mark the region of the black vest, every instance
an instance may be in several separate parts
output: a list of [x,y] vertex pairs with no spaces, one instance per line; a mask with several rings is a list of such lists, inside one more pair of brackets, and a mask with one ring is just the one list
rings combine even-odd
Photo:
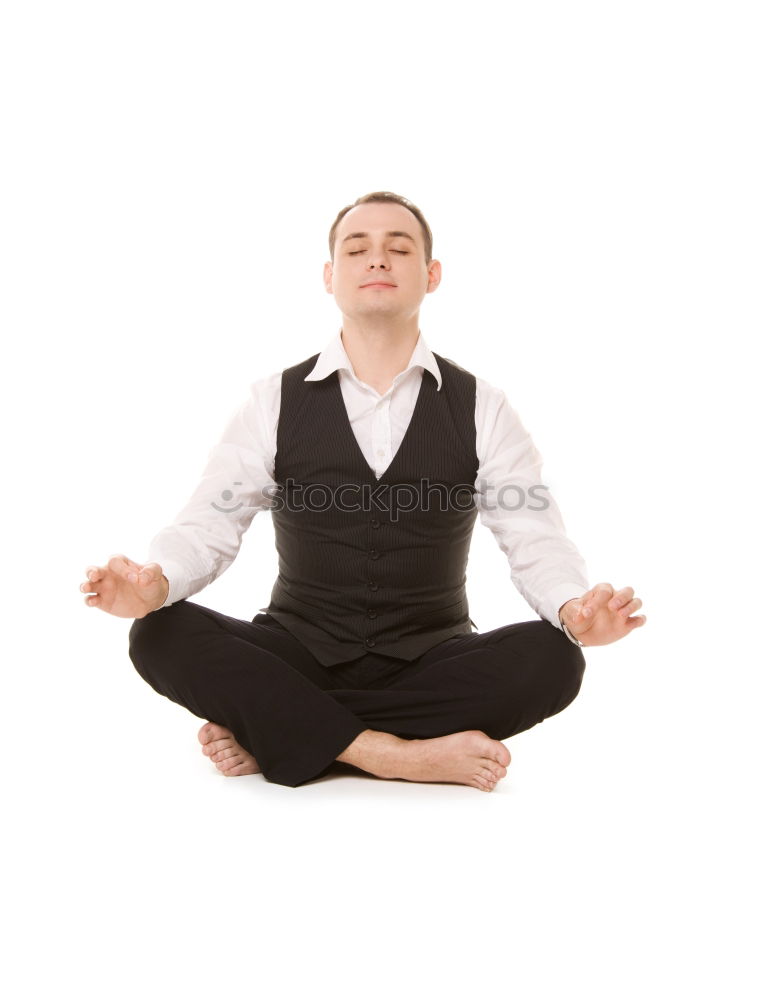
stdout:
[[470,540],[477,513],[473,497],[478,464],[474,415],[476,379],[472,374],[434,353],[443,380],[439,391],[433,374],[425,369],[409,427],[385,473],[378,479],[367,462],[353,432],[344,403],[337,370],[320,381],[303,381],[316,364],[318,355],[283,371],[274,476],[279,488],[271,506],[280,571],[268,607],[262,609],[280,622],[325,666],[354,659],[370,651],[412,661],[443,640],[472,631],[465,585]]

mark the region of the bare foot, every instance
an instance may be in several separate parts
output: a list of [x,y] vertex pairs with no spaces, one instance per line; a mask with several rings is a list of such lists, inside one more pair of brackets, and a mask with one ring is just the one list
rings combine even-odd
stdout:
[[491,739],[483,731],[471,730],[437,738],[421,740],[410,740],[407,752],[401,755],[396,768],[398,777],[412,781],[425,781],[459,783],[470,785],[491,792],[498,781],[505,777],[511,760],[511,753],[501,742]]
[[214,723],[206,723],[199,731],[198,736],[204,754],[214,762],[218,770],[226,776],[237,776],[260,773],[261,769],[252,755],[238,744],[232,732],[225,727]]
[[501,742],[490,738],[483,731],[471,730],[436,738],[406,740],[380,731],[364,730],[337,759],[386,779],[398,778],[410,781],[456,783],[466,784],[485,791],[492,791],[498,781],[505,777],[512,755]]

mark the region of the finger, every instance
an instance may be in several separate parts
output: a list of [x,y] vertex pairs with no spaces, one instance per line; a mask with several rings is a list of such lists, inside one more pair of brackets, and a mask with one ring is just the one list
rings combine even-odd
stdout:
[[136,562],[121,554],[117,554],[109,560],[108,568],[115,572],[123,578],[128,580],[133,583],[138,581],[139,574],[145,569],[144,565]]
[[619,589],[608,602],[608,606],[614,610],[621,608],[628,603],[633,597],[633,589],[631,586]]
[[604,603],[610,599],[614,593],[614,587],[609,583],[601,583],[592,588],[591,597],[583,602],[582,618],[588,619],[594,616]]
[[137,575],[137,580],[140,586],[146,586],[161,579],[163,572],[159,564],[155,563],[150,563],[140,569]]
[[102,569],[97,566],[88,566],[85,572],[87,579],[92,581],[96,581],[101,578],[102,574]]
[[591,592],[589,591],[581,597],[571,599],[562,606],[562,615],[565,619],[576,623],[582,620],[581,612],[584,605],[583,602],[589,598]]
[[598,595],[593,592],[581,602],[576,619],[578,623],[589,620],[595,614],[598,609],[599,601]]
[[109,558],[107,565],[108,569],[115,574],[124,579],[128,578],[128,574],[133,571],[134,567],[125,555],[117,554]]
[[107,568],[122,578],[134,584],[140,584],[144,585],[150,582],[150,579],[144,577],[140,580],[140,575],[144,570],[144,565],[135,562],[122,554],[116,554],[109,559]]
[[618,609],[618,614],[622,617],[627,617],[642,606],[642,602],[641,599],[635,598]]
[[569,602],[569,607],[566,613],[573,622],[577,623],[582,620],[582,615],[581,613],[584,605],[583,603],[586,598],[585,595],[583,598],[575,599]]
[[580,599],[574,618],[575,623],[580,623],[586,620],[590,617],[594,607],[594,600],[596,592],[594,587]]
[[85,597],[84,601],[86,605],[91,606],[97,607],[101,600],[100,595],[92,595]]
[[639,627],[643,626],[647,620],[645,615],[638,616],[634,616],[628,619],[625,623],[626,627],[630,630]]
[[81,583],[79,589],[84,593],[98,593],[106,584],[106,573],[96,572],[89,570],[87,580]]

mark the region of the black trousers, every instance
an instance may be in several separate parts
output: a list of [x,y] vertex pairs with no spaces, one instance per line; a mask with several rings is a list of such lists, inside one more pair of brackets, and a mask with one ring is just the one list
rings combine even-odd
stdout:
[[411,663],[371,652],[332,667],[323,667],[300,642],[267,613],[259,613],[249,623],[184,600],[135,620],[129,634],[129,655],[139,674],[158,692],[203,719],[229,727],[240,745],[253,754],[266,780],[293,787],[320,776],[360,733],[369,728],[409,739],[437,737],[475,728],[500,741],[531,727],[566,708],[579,692],[585,667],[583,653],[559,629],[540,619],[444,640]]

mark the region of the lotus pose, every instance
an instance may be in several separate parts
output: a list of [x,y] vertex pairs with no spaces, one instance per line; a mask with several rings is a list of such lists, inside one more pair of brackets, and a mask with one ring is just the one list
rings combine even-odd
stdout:
[[[152,538],[145,563],[119,555],[86,569],[85,603],[108,613],[133,619],[128,652],[137,671],[155,690],[205,720],[198,735],[203,751],[227,777],[261,773],[267,780],[295,788],[328,772],[336,760],[383,779],[459,783],[489,792],[506,776],[511,757],[503,741],[565,709],[579,693],[585,666],[582,648],[615,642],[646,623],[633,589],[602,582],[590,587],[584,562],[568,537],[554,499],[541,483],[541,456],[502,390],[428,348],[418,326],[421,303],[441,282],[441,263],[433,258],[431,230],[419,209],[402,196],[376,191],[341,210],[331,228],[323,282],[343,315],[340,331],[317,355],[256,381],[211,453],[201,482],[174,522]],[[268,604],[247,622],[187,600],[217,578],[235,559],[244,532],[261,510],[272,515],[280,568]],[[479,516],[508,558],[513,583],[539,618],[480,633],[470,617],[465,584],[471,533]]]

